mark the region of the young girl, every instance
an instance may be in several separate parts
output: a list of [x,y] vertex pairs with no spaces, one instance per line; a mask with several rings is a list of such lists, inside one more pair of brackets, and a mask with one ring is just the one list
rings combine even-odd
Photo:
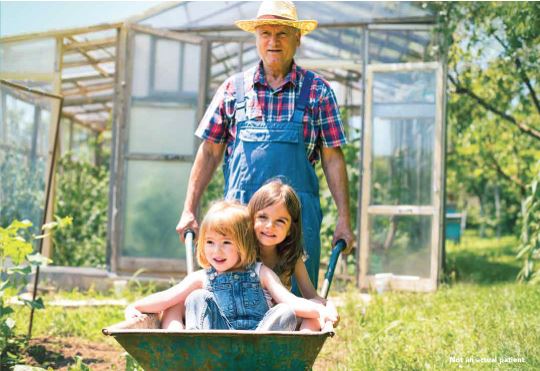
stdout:
[[[186,327],[189,331],[194,329],[281,330],[294,330],[296,323],[295,315],[302,318],[309,318],[321,323],[336,318],[323,305],[299,298],[290,293],[281,283],[273,271],[261,264],[256,264],[256,245],[250,216],[246,207],[234,202],[220,201],[210,208],[201,225],[197,251],[197,259],[200,265],[205,268],[190,274],[178,284],[167,290],[156,293],[137,301],[126,308],[126,318],[132,318],[144,313],[159,313],[165,311],[162,320],[162,327],[171,330],[182,329],[182,310],[176,310],[185,307]],[[270,309],[262,291],[267,289],[273,301],[281,304]]]
[[[262,186],[252,197],[248,206],[254,225],[255,234],[258,241],[258,254],[261,261],[278,275],[282,283],[290,289],[291,285],[291,279],[293,275],[303,297],[309,299],[314,302],[326,305],[328,310],[337,320],[338,316],[334,305],[318,295],[309,277],[303,260],[301,207],[300,202],[294,190],[277,178]],[[316,331],[321,328],[318,320],[307,319],[302,322],[300,330],[312,330]]]

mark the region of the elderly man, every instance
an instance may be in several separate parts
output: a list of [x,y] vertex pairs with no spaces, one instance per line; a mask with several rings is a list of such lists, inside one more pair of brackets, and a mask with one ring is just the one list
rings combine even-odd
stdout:
[[255,191],[272,177],[279,177],[292,186],[301,199],[305,251],[307,255],[306,266],[313,285],[317,287],[320,253],[320,231],[322,216],[319,198],[318,180],[314,168],[317,161],[321,158],[324,173],[338,210],[338,217],[333,242],[343,238],[348,244],[347,254],[352,248],[354,237],[350,224],[347,172],[343,154],[340,147],[346,143],[343,127],[334,93],[327,82],[321,77],[296,65],[293,59],[301,41],[301,36],[313,31],[318,23],[312,20],[298,20],[294,4],[289,1],[262,1],[256,19],[237,21],[236,26],[255,35],[257,49],[261,60],[258,65],[226,80],[217,92],[198,127],[196,133],[203,141],[198,150],[190,176],[184,208],[176,230],[183,236],[186,229],[198,230],[196,212],[201,195],[225,153],[223,168],[225,179],[224,197],[247,203]]

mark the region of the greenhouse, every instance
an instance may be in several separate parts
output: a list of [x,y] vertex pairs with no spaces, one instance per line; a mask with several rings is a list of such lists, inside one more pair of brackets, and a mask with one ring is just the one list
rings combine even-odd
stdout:
[[[0,149],[1,169],[0,212],[2,227],[12,219],[30,218],[36,226],[53,219],[56,188],[49,169],[66,153],[94,164],[108,162],[108,204],[105,270],[111,275],[128,276],[143,268],[146,274],[168,277],[185,273],[186,266],[184,249],[175,230],[184,200],[189,174],[199,142],[192,133],[219,85],[228,77],[258,62],[254,37],[234,27],[233,20],[250,18],[257,12],[258,2],[188,2],[166,3],[120,23],[7,37],[0,39],[1,112]],[[330,82],[338,98],[353,155],[349,168],[350,186],[354,191],[355,232],[358,237],[354,273],[359,288],[369,288],[380,277],[389,277],[393,289],[435,291],[440,273],[444,249],[445,65],[433,11],[418,2],[301,2],[295,3],[300,17],[319,20],[319,28],[303,38],[295,59],[298,65],[323,75]],[[44,254],[57,261],[50,238],[44,242]]]

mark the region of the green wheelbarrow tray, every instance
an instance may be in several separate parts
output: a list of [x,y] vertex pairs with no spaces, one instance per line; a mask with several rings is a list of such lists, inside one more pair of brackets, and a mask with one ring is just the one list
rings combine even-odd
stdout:
[[311,368],[327,337],[334,335],[332,325],[329,321],[321,332],[275,331],[269,332],[232,330],[187,331],[175,332],[159,329],[159,321],[157,315],[153,314],[134,321],[126,321],[102,330],[104,334],[113,336],[130,355],[146,370],[179,370],[183,369],[198,370],[229,370],[233,369],[240,370],[271,369],[290,370],[307,369]]
[[[287,370],[310,369],[327,338],[334,335],[332,323],[328,321],[322,330],[317,332],[281,331],[212,330],[204,331],[197,330],[171,331],[161,329],[158,314],[147,314],[142,317],[129,320],[110,326],[102,330],[105,335],[113,336],[128,353],[146,370],[179,370],[183,369],[224,370],[232,369],[236,370],[273,369]],[[323,298],[327,296],[339,255],[345,247],[344,241],[339,241],[333,251],[321,291]]]

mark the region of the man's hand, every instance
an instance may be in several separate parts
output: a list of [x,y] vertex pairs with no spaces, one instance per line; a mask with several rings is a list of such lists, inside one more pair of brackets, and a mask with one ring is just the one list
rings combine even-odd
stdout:
[[343,221],[343,219],[338,218],[335,229],[332,244],[333,246],[341,239],[345,241],[347,245],[345,250],[343,250],[343,254],[350,254],[354,247],[356,239],[348,221]]
[[196,237],[198,234],[199,226],[195,216],[192,212],[186,211],[184,210],[178,223],[176,229],[180,236],[181,241],[184,242],[185,238],[184,236],[186,231],[190,230],[194,231]]

